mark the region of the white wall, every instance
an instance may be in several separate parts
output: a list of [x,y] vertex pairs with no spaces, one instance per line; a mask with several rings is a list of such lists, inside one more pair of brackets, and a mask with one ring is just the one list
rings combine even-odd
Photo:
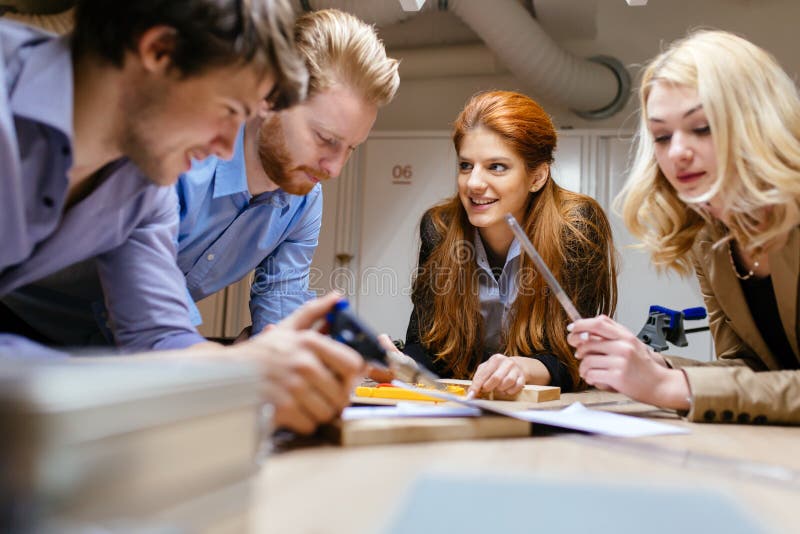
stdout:
[[424,212],[433,205],[453,195],[456,190],[456,156],[448,133],[401,133],[380,133],[372,136],[364,148],[362,164],[363,173],[358,230],[358,259],[353,265],[357,274],[355,303],[359,314],[368,319],[374,328],[395,338],[404,339],[412,307],[411,296],[412,277],[417,265],[419,246],[419,222]]

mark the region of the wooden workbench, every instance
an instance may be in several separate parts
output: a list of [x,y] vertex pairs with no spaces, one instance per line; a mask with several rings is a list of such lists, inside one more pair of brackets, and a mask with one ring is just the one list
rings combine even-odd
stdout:
[[[588,406],[650,417],[690,428],[691,434],[620,440],[570,433],[505,439],[419,443],[346,448],[324,444],[281,452],[270,457],[254,483],[251,518],[251,532],[308,534],[369,533],[385,531],[410,485],[422,474],[494,475],[582,482],[645,484],[654,487],[708,489],[728,492],[768,528],[780,532],[800,532],[800,427],[690,424],[681,420],[672,413],[629,401],[619,394],[591,391],[577,394],[564,394],[561,399],[540,406],[556,408],[578,400]],[[765,477],[752,471],[755,464],[768,467]]]

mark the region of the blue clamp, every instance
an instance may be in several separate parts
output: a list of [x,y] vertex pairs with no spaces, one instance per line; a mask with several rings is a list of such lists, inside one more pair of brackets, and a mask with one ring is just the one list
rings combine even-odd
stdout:
[[[647,321],[637,336],[641,340],[659,352],[668,349],[668,341],[679,347],[683,347],[688,345],[683,324],[684,320],[698,320],[706,318],[707,314],[705,307],[697,307],[687,308],[681,311],[671,309],[657,305],[650,305]],[[708,326],[689,330],[689,333],[708,329]]]

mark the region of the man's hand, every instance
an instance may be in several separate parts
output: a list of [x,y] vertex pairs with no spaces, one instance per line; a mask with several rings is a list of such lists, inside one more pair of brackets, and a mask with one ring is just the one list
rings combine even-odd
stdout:
[[[388,335],[381,334],[377,336],[380,345],[396,360],[403,360],[414,365],[418,364],[409,356],[399,351],[393,343]],[[366,372],[367,377],[377,382],[391,382],[395,377],[394,373],[389,369],[384,367],[372,365],[368,365]]]
[[254,360],[260,364],[264,400],[275,407],[275,426],[286,428],[305,434],[312,433],[319,424],[331,421],[348,405],[351,391],[360,380],[365,365],[362,357],[349,347],[311,328],[326,315],[341,297],[338,293],[331,293],[323,297],[307,303],[278,324],[269,326],[260,333],[228,349],[235,357]]

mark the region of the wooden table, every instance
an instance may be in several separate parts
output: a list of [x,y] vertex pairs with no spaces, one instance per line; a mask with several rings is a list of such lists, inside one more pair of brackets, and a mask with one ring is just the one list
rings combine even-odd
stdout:
[[564,394],[561,399],[537,406],[555,408],[579,401],[599,409],[636,414],[690,428],[691,434],[620,440],[573,433],[506,439],[438,442],[347,448],[323,445],[278,453],[269,458],[254,484],[251,524],[253,532],[311,534],[384,532],[407,489],[420,474],[498,475],[582,482],[621,483],[661,487],[721,490],[732,495],[768,528],[781,532],[800,532],[800,427],[695,424],[682,421],[670,412],[626,400],[622,395],[596,391],[574,394]]

